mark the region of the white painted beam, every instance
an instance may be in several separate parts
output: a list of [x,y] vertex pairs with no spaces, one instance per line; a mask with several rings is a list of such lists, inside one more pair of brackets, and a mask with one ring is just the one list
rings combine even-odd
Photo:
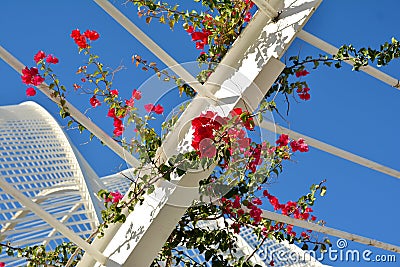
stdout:
[[[338,48],[303,30],[299,32],[297,37],[304,41],[325,52],[332,55],[336,55],[338,51]],[[364,72],[373,77],[395,88],[400,89],[400,81],[377,69],[369,65],[360,68],[360,71]],[[349,60],[345,60],[344,62],[350,65],[355,65]]]
[[262,210],[262,217],[272,220],[292,225],[306,229],[312,230],[316,232],[323,233],[328,235],[337,237],[353,241],[358,243],[363,244],[393,252],[400,253],[400,247],[398,246],[386,243],[376,240],[357,235],[343,231],[309,222],[307,221],[296,219],[270,211]]
[[270,121],[265,120],[261,122],[260,127],[279,134],[287,134],[294,139],[303,138],[307,144],[320,150],[336,156],[358,164],[393,177],[400,179],[400,172],[388,167],[367,159],[359,156],[352,153],[336,147],[325,143],[318,140],[297,132],[293,131],[281,126],[277,125]]

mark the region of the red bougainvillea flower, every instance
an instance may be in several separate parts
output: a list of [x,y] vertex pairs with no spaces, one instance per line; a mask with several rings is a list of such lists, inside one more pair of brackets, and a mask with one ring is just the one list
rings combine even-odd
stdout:
[[164,112],[164,108],[159,104],[158,105],[154,107],[154,112],[157,114],[162,114]]
[[284,146],[288,145],[289,141],[289,136],[285,134],[281,134],[279,138],[276,142],[276,144],[278,144],[280,146]]
[[300,138],[297,141],[293,140],[290,144],[291,147],[293,152],[299,151],[302,152],[308,152],[309,150],[309,148],[307,144],[306,144],[304,139]]
[[87,43],[86,37],[83,35],[79,36],[78,38],[74,39],[75,42],[79,47],[80,48],[82,49],[87,48],[88,44]]
[[43,83],[45,79],[39,75],[35,75],[37,76],[34,76],[31,83],[36,86],[37,86]]
[[113,134],[116,136],[120,136],[122,135],[124,130],[124,126],[122,120],[116,117],[114,117],[114,122],[113,124],[115,128],[114,129]]
[[73,30],[70,36],[71,38],[76,39],[80,37],[81,35],[80,30],[78,29],[74,29],[76,30]]
[[52,55],[48,55],[46,58],[46,62],[48,63],[57,64],[59,62],[58,58],[57,58]]
[[114,192],[112,192],[109,194],[113,197],[112,200],[113,203],[118,203],[121,199],[122,201],[123,195],[118,191]]
[[35,67],[30,67],[32,68],[25,67],[22,71],[23,76],[22,74],[21,78],[23,83],[29,85],[31,84],[36,86],[41,84],[44,80],[45,79],[38,74],[38,69]]
[[311,74],[306,70],[299,70],[295,72],[296,77],[300,78],[298,77],[308,76],[306,75]]
[[196,42],[196,48],[200,50],[202,50],[204,47],[204,45],[208,44],[208,38],[210,34],[211,36],[211,31],[203,29],[202,32],[192,32],[191,34],[192,38],[193,39],[191,40]]
[[250,22],[251,18],[252,18],[252,14],[248,11],[245,16],[244,19],[245,22]]
[[92,30],[86,30],[84,34],[85,37],[92,41],[93,41],[97,40],[100,36],[99,35],[96,31]]
[[137,100],[140,100],[142,96],[140,91],[139,91],[136,89],[134,89],[132,93],[132,97]]
[[310,88],[306,87],[304,88],[298,88],[296,91],[298,94],[300,98],[301,99],[306,101],[310,99],[310,94],[308,93],[310,90]]
[[36,94],[36,90],[32,87],[30,87],[26,89],[26,95],[29,96],[35,96]]
[[188,29],[187,27],[186,32],[189,32],[187,33],[192,34],[194,31],[194,27],[192,26],[188,26]]
[[110,94],[114,96],[118,96],[119,93],[118,90],[114,89],[115,90],[111,90],[110,93]]
[[254,4],[253,2],[249,0],[245,0],[245,3],[250,6],[248,7],[251,8],[255,5]]
[[90,98],[90,103],[92,107],[96,108],[96,107],[101,105],[101,102],[97,99],[95,95]]
[[128,100],[125,100],[125,102],[126,106],[131,107],[135,106],[134,105],[134,99],[132,98]]
[[151,112],[155,112],[157,114],[162,114],[164,112],[164,108],[159,104],[155,106],[152,104],[147,104],[145,105],[144,106],[145,110],[150,113]]
[[5,267],[6,266],[4,262],[0,262],[0,267]]
[[38,51],[34,57],[34,61],[37,63],[41,60],[45,58],[46,56],[44,52],[40,50],[41,51]]
[[145,110],[149,113],[153,111],[154,107],[154,105],[152,104],[148,104],[144,105]]

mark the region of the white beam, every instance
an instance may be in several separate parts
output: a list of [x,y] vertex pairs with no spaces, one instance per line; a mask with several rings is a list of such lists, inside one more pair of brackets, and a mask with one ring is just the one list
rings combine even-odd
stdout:
[[106,257],[102,253],[90,246],[90,244],[85,241],[70,229],[56,219],[50,214],[44,210],[37,204],[35,203],[15,188],[2,178],[0,178],[0,187],[6,192],[12,196],[24,206],[29,209],[39,217],[50,225],[71,241],[84,250],[97,260],[97,261],[105,265]]
[[[106,133],[89,119],[70,103],[67,100],[64,106],[65,106],[72,117],[86,128],[113,151],[124,160],[132,167],[139,167],[140,162],[121,146]],[[22,74],[22,70],[25,66],[17,59],[1,46],[0,47],[0,58],[1,58],[16,71],[20,74]],[[61,100],[51,95],[51,91],[46,83],[44,83],[37,87],[37,88],[53,101],[59,105]]]
[[149,37],[138,27],[133,23],[116,8],[107,0],[93,0],[97,4],[113,18],[122,26],[133,36],[139,41],[155,55],[165,64],[170,68],[182,79],[194,89],[200,96],[207,97],[214,99],[214,97],[205,87],[174,59],[167,53]]
[[379,241],[361,236],[350,233],[332,228],[327,227],[306,221],[292,218],[291,217],[275,213],[270,211],[262,210],[262,217],[275,221],[276,221],[315,231],[316,232],[323,233],[328,235],[346,239],[359,243],[383,249],[388,251],[392,251],[400,254],[400,247],[395,245],[390,244]]
[[[229,61],[233,64],[225,64],[234,67],[234,71],[227,76],[224,67],[218,67],[212,76],[230,78],[219,83],[207,83],[212,86],[216,96],[220,96],[220,103],[214,102],[208,98],[196,97],[181,116],[159,151],[157,160],[162,162],[171,155],[181,152],[177,150],[180,141],[185,137],[192,137],[181,133],[187,133],[190,127],[190,121],[208,108],[217,106],[221,110],[227,112],[238,106],[247,106],[250,112],[257,107],[259,102],[284,68],[284,64],[275,58],[281,56],[291,43],[297,31],[301,29],[321,1],[317,0],[285,0],[283,11],[278,22],[269,21],[263,14],[259,14],[255,24],[251,22],[225,57],[223,63]],[[194,198],[180,199],[180,204],[168,202],[170,198],[178,199],[179,186],[197,187],[198,181],[207,178],[213,168],[209,169],[202,173],[188,173],[176,181],[178,185],[178,190],[170,184],[170,188],[159,186],[153,194],[146,196],[143,204],[136,206],[134,211],[128,216],[126,221],[121,227],[115,226],[111,231],[107,230],[104,238],[95,241],[93,245],[97,248],[107,246],[103,253],[118,266],[149,266],[187,208],[184,204],[190,204]],[[93,266],[93,262],[85,255],[79,266]],[[233,59],[228,56],[233,54]]]
[[400,179],[400,172],[391,168],[385,166],[375,162],[359,156],[352,153],[333,146],[320,141],[316,139],[312,138],[300,133],[293,131],[279,125],[275,124],[270,121],[265,120],[261,122],[260,127],[279,134],[287,134],[294,139],[303,138],[307,144],[318,149],[347,160],[358,164],[374,170],[388,175]]
[[[307,32],[303,30],[299,32],[297,37],[327,53],[332,55],[336,55],[339,49],[332,45]],[[400,81],[377,69],[369,65],[360,68],[361,71],[366,73],[371,76],[395,88],[400,89]],[[343,61],[348,64],[354,66],[353,62],[349,60]]]

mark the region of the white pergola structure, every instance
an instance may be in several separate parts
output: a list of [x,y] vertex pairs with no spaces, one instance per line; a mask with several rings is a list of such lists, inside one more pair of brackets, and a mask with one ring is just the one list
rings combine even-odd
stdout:
[[[206,84],[201,85],[189,73],[106,0],[93,0],[98,4],[167,65],[199,93],[179,119],[173,131],[169,133],[159,152],[159,158],[163,161],[169,156],[183,151],[176,150],[182,140],[191,136],[181,135],[189,130],[186,123],[206,109],[218,106],[219,112],[228,112],[236,107],[245,107],[251,111],[255,110],[269,88],[284,68],[284,64],[279,60],[294,39],[298,37],[331,54],[336,53],[337,49],[312,35],[301,30],[322,0],[254,0],[259,10],[247,27],[235,42]],[[213,171],[211,167],[202,173],[190,173],[174,180],[176,186],[171,188],[170,184],[160,184],[152,195],[147,196],[143,204],[130,213],[125,224],[117,224],[108,228],[104,237],[96,240],[90,245],[76,235],[72,235],[43,210],[33,205],[33,201],[20,196],[4,179],[0,178],[0,186],[21,203],[79,246],[86,252],[78,266],[148,266],[156,256],[181,216],[196,197],[192,191],[183,189],[197,186],[199,180],[205,179]],[[263,217],[286,223],[400,253],[400,247],[315,224],[294,219],[264,210]],[[400,178],[400,172],[368,160],[308,137],[305,138],[309,145],[394,177]],[[71,115],[125,160],[133,167],[138,166],[138,161],[127,153],[114,141],[69,103],[66,103]],[[398,87],[399,81],[371,67],[364,67],[363,71],[392,86]],[[19,73],[24,66],[4,49],[0,46],[0,56]],[[39,89],[57,103],[59,100],[51,97],[47,86],[43,85]],[[274,130],[275,125],[266,122],[259,126]],[[292,137],[304,137],[300,134],[290,131]],[[279,127],[278,132],[289,132],[289,130]],[[227,66],[235,70],[230,72],[221,66]]]

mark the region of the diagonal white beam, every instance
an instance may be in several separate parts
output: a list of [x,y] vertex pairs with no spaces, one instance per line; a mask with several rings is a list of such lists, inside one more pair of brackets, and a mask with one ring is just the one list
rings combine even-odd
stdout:
[[359,156],[352,153],[336,147],[325,143],[318,140],[297,132],[293,131],[281,126],[277,125],[270,121],[265,120],[261,122],[261,127],[270,131],[275,132],[279,134],[287,134],[294,139],[302,138],[305,139],[306,143],[311,146],[336,156],[358,164],[393,177],[400,179],[400,172],[388,167],[367,159]]
[[[74,216],[74,212],[78,210],[82,205],[82,203],[77,203],[70,209],[69,213],[62,218],[61,218],[60,222],[64,224],[73,214]],[[48,243],[50,242],[50,238],[56,234],[58,230],[54,229],[52,230],[51,230],[47,237],[49,238],[49,239],[45,239],[42,244],[42,245],[47,246]],[[94,229],[94,228],[95,227],[91,228]],[[92,225],[93,227],[93,224]]]
[[275,213],[270,211],[262,210],[262,217],[275,221],[281,222],[317,232],[323,233],[328,235],[346,239],[362,244],[369,245],[374,247],[383,249],[388,251],[392,251],[400,254],[400,247],[398,246],[386,243],[376,240],[357,235],[343,231],[328,227],[320,225],[306,221],[292,218],[291,217]]
[[90,244],[85,241],[70,229],[56,219],[50,214],[44,210],[42,208],[16,189],[6,181],[2,178],[0,178],[0,187],[6,192],[12,196],[24,206],[29,209],[39,217],[50,225],[58,231],[75,244],[83,249],[93,257],[100,263],[105,264],[106,258],[102,253],[90,246]]
[[[302,28],[321,1],[317,0],[276,0],[275,3],[282,2],[285,6],[278,22],[273,22],[269,20],[261,13],[257,15],[256,23],[251,22],[242,34],[226,56],[231,63],[225,65],[234,66],[235,70],[227,74],[223,67],[217,68],[215,72],[211,77],[225,77],[220,83],[207,83],[213,87],[213,92],[223,100],[219,103],[211,101],[207,98],[196,96],[180,118],[165,140],[160,151],[158,160],[162,162],[171,155],[181,152],[177,148],[180,142],[185,136],[191,139],[191,135],[181,135],[188,132],[191,120],[210,107],[227,112],[238,106],[246,107],[251,111],[257,107],[259,102],[284,68],[284,64],[276,59],[281,56],[295,38],[296,32]],[[104,238],[94,241],[93,245],[101,251],[105,246],[104,254],[117,266],[149,266],[185,211],[188,204],[193,201],[194,196],[178,198],[184,194],[178,189],[170,185],[171,189],[164,185],[156,188],[154,193],[146,196],[142,205],[136,206],[134,211],[128,216],[126,221],[122,226],[118,225],[107,231]],[[175,180],[179,186],[189,186],[196,187],[199,180],[206,179],[214,167],[212,166],[203,172],[189,173]],[[78,266],[93,266],[94,263],[86,254]],[[179,203],[168,202],[171,199],[179,200]],[[228,58],[229,53],[234,58]],[[253,84],[262,85],[258,87]]]
[[[100,128],[89,119],[70,103],[67,100],[64,106],[68,108],[68,112],[70,113],[72,117],[86,128],[113,151],[130,165],[133,167],[139,167],[139,161],[128,152]],[[0,58],[2,59],[16,71],[20,74],[22,74],[22,70],[25,66],[17,59],[0,45]],[[60,103],[60,99],[51,95],[51,91],[46,83],[44,83],[37,87],[37,88],[53,101],[59,105]]]
[[182,79],[194,89],[200,96],[215,99],[215,97],[195,78],[182,66],[173,58],[158,45],[139,28],[124,15],[107,0],[93,0],[97,4],[113,18],[122,26],[133,36],[139,41],[155,55],[165,64],[170,68]]
[[[299,32],[297,37],[310,44],[318,48],[323,51],[332,55],[336,55],[339,49],[332,45],[307,32],[303,30]],[[360,68],[361,71],[366,73],[371,76],[395,88],[400,89],[400,81],[377,69],[369,65]],[[346,60],[346,63],[353,66],[353,62]]]

